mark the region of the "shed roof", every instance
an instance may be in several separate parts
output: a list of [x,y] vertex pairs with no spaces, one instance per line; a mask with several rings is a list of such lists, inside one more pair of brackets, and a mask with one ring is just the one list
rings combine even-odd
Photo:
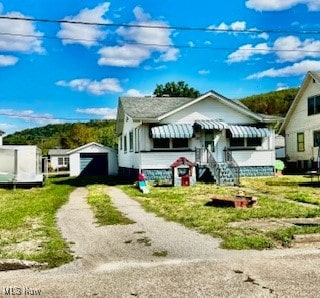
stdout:
[[113,148],[107,147],[99,143],[93,142],[89,143],[88,143],[82,146],[76,148],[69,151],[69,154],[71,154],[78,151],[88,148],[92,146],[96,146],[104,149],[107,151],[116,151]]

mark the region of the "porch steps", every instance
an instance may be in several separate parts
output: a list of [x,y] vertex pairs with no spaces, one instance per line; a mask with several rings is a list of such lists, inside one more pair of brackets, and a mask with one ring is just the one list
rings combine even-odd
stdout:
[[217,184],[222,185],[229,185],[233,186],[236,185],[235,178],[232,172],[227,163],[226,163],[220,162],[222,163],[216,163],[215,168],[214,168],[210,165],[208,165],[208,167]]

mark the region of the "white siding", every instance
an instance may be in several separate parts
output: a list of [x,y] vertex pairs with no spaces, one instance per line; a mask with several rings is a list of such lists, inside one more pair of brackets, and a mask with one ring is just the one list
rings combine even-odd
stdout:
[[[295,109],[285,130],[286,148],[286,153],[291,161],[302,160],[308,160],[312,157],[316,159],[318,152],[318,147],[313,147],[313,130],[320,130],[320,114],[308,116],[308,97],[315,95],[320,94],[320,88],[319,84],[313,82],[313,80],[310,80],[306,87],[304,92]],[[299,132],[304,132],[305,144],[305,152],[297,152],[297,133],[301,133]]]
[[233,157],[239,166],[274,166],[275,158],[275,153],[274,151],[252,150],[248,150],[244,151],[233,151],[232,154]]
[[[118,153],[119,167],[134,168],[139,168],[140,161],[138,152],[136,154],[137,148],[136,149],[137,142],[136,137],[140,138],[139,139],[139,146],[140,150],[145,150],[144,148],[146,145],[146,138],[148,138],[148,127],[141,126],[141,121],[137,122],[133,121],[131,117],[125,115],[124,120],[123,132],[120,138],[122,138],[122,147],[121,151],[119,146],[118,149]],[[131,131],[133,134],[133,149],[134,150],[130,151],[130,144],[129,135]],[[126,137],[127,149],[125,152],[125,139]],[[137,128],[137,133],[136,131]]]
[[253,119],[237,111],[233,108],[229,107],[222,103],[217,99],[211,98],[207,98],[170,116],[162,120],[163,123],[188,123],[193,124],[195,120],[220,119],[226,123],[235,124],[241,124],[256,123]]
[[141,159],[142,169],[165,169],[170,168],[170,165],[175,162],[178,158],[183,157],[184,157],[191,161],[191,162],[195,162],[195,152],[174,152],[170,151],[168,152],[155,152],[141,153]]

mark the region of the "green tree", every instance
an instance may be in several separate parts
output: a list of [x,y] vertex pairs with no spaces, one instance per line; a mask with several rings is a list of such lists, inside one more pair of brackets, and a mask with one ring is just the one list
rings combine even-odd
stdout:
[[71,128],[66,134],[61,137],[61,145],[63,148],[67,148],[71,149],[76,148],[90,142],[97,142],[98,138],[98,136],[97,131],[92,128],[80,123],[75,123],[77,124],[73,124]]
[[157,97],[161,97],[165,95],[167,95],[171,97],[187,97],[196,98],[200,96],[200,92],[197,90],[193,88],[188,86],[188,84],[183,81],[174,82],[172,81],[173,82],[168,82],[164,85],[160,84],[159,85],[157,84],[153,94]]

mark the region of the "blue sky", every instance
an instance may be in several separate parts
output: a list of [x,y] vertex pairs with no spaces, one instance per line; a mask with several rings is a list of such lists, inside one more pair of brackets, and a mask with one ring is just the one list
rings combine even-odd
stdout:
[[169,81],[183,81],[203,93],[213,90],[227,97],[234,99],[286,88],[299,86],[308,70],[320,71],[320,0],[248,0],[222,1],[196,0],[128,1],[28,0],[0,0],[0,129],[8,133],[52,123],[74,122],[115,117],[118,98],[124,95],[140,96],[151,95],[157,84],[164,84]]

